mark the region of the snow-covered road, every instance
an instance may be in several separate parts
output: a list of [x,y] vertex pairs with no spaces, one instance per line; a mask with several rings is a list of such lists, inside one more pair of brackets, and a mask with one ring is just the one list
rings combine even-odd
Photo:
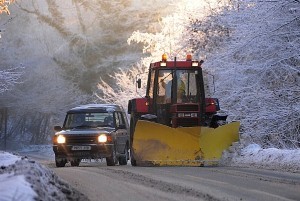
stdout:
[[[292,150],[262,149],[257,145],[250,145],[234,155],[230,155],[232,167],[211,167],[207,168],[183,167],[132,167],[131,165],[123,166],[107,167],[105,162],[81,163],[79,167],[74,167],[56,168],[51,145],[34,147],[21,151],[19,156],[0,151],[0,201],[26,200],[31,201],[36,197],[40,200],[142,200],[241,200],[300,200],[300,157],[300,150]],[[266,168],[278,170],[276,171],[265,170]],[[263,168],[256,169],[248,167]]]
[[88,196],[90,200],[94,201],[98,200],[111,201],[125,200],[136,201],[168,200],[179,201],[184,200],[188,201],[205,200],[215,201],[224,200],[262,200],[267,201],[282,200],[300,200],[299,192],[300,188],[300,174],[279,172],[249,168],[221,167],[133,167],[129,165],[123,166],[107,167],[105,163],[94,163],[92,164],[83,164],[79,167],[54,168],[55,173]]

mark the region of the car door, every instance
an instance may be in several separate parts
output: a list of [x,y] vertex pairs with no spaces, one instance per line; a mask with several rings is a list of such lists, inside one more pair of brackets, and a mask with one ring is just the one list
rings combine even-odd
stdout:
[[127,131],[127,129],[124,117],[122,113],[120,112],[115,112],[116,131],[116,135],[117,141],[116,145],[117,147],[117,152],[119,153],[123,153],[124,151],[128,136]]

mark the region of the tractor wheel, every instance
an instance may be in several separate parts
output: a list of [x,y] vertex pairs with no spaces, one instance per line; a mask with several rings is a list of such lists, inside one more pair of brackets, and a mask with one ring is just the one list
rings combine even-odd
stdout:
[[130,151],[130,156],[131,164],[132,166],[136,166],[137,164],[135,158],[134,160],[134,156],[131,150]]
[[135,129],[136,124],[140,117],[139,115],[135,114],[135,112],[131,112],[130,119],[130,145],[132,145],[133,139],[133,137]]

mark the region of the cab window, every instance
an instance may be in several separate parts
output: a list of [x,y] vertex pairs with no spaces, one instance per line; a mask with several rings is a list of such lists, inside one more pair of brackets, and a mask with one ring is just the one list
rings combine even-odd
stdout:
[[148,94],[151,99],[153,98],[154,82],[155,75],[154,71],[151,71],[150,74],[149,91]]

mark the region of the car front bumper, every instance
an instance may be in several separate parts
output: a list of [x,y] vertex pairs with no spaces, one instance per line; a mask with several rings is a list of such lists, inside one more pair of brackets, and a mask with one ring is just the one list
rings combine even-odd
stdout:
[[58,144],[57,145],[53,145],[53,150],[55,154],[56,159],[97,159],[109,157],[111,156],[114,148],[114,144],[82,144],[78,145],[78,144],[74,145]]

